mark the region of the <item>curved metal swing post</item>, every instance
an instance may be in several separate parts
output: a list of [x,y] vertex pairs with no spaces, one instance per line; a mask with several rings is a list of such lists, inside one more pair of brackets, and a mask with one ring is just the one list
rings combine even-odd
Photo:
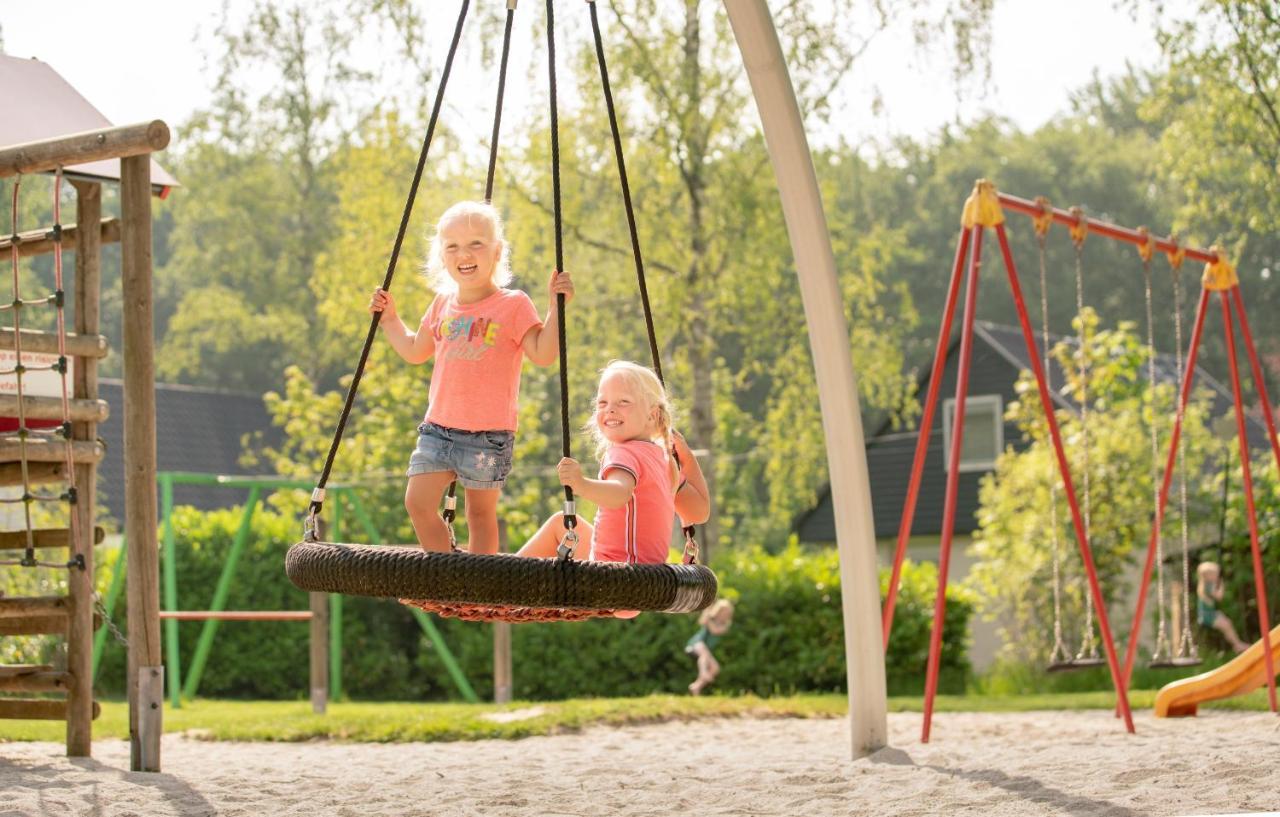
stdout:
[[777,181],[804,305],[824,427],[832,495],[845,500],[835,503],[834,514],[840,560],[852,751],[854,757],[865,756],[887,745],[887,704],[874,530],[863,431],[855,378],[848,350],[848,333],[823,206],[799,108],[766,0],[726,0],[725,5],[750,81]]

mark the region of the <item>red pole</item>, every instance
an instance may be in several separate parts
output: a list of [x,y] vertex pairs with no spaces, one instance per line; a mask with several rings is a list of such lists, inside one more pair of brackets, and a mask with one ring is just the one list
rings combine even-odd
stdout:
[[1277,712],[1277,703],[1274,665],[1269,641],[1270,627],[1264,574],[1260,551],[1254,502],[1248,441],[1246,430],[1244,408],[1236,354],[1234,331],[1230,308],[1230,298],[1226,290],[1221,290],[1224,325],[1234,398],[1237,432],[1241,461],[1244,497],[1249,528],[1255,585],[1257,597],[1259,623],[1265,647],[1264,652],[1270,708],[1272,712]]
[[1101,593],[1088,539],[1083,523],[1051,399],[1047,388],[1043,366],[1036,350],[1036,343],[1003,224],[998,224],[996,229],[1010,285],[1032,368],[1037,380],[1039,395],[1049,428],[1083,563],[1087,574],[1110,671],[1127,731],[1135,732],[1126,690],[1126,684],[1121,672],[1107,616],[1105,601]]
[[1147,554],[1139,587],[1139,594],[1125,656],[1124,677],[1126,684],[1131,680],[1155,555],[1175,466],[1182,426],[1192,387],[1193,380],[1209,298],[1209,289],[1202,289],[1184,372],[1181,391],[1159,496],[1158,507],[1149,541]]
[[929,743],[933,705],[937,687],[942,633],[945,615],[945,597],[957,499],[962,437],[971,358],[973,331],[980,273],[983,226],[973,225],[971,239],[972,249],[962,328],[958,380],[956,386],[955,409],[941,533],[938,575],[933,624],[930,639],[926,676],[922,743]]
[[1268,430],[1268,438],[1278,469],[1280,469],[1280,441],[1277,437],[1277,432],[1271,403],[1266,387],[1264,375],[1262,371],[1238,284],[1229,290],[1240,322],[1241,332],[1250,362],[1253,376],[1262,406],[1264,419]]
[[949,343],[952,323],[963,273],[963,267],[969,244],[970,230],[962,228],[958,239],[945,308],[936,346],[927,394],[923,408],[911,474],[901,519],[892,571],[882,616],[883,645],[887,649],[892,626],[902,566],[913,522],[922,474],[927,454],[934,415]]

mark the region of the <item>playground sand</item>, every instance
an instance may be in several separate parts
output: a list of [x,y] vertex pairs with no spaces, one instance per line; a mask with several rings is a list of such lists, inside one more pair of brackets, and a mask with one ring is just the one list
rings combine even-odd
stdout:
[[289,744],[207,742],[176,735],[163,738],[163,774],[128,773],[128,744],[102,740],[92,760],[68,760],[58,743],[0,743],[0,814],[4,817],[224,815],[376,816],[381,815],[584,815],[877,815],[981,814],[990,817],[1051,814],[1128,815],[1199,815],[1280,809],[1280,719],[1267,713],[1209,712],[1196,719],[1160,720],[1139,712],[1136,735],[1126,735],[1108,712],[963,713],[937,715],[930,745],[919,743],[920,715],[890,714],[891,747],[859,761],[850,761],[847,721],[740,719],[646,725],[509,741],[379,745],[324,742]]

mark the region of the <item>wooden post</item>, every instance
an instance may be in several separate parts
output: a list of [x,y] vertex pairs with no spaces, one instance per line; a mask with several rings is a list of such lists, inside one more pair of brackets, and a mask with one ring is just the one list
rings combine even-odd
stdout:
[[[78,501],[71,509],[75,522],[70,556],[84,559],[84,570],[71,570],[69,592],[71,603],[67,641],[67,667],[70,677],[67,695],[67,755],[73,757],[91,756],[92,725],[92,650],[93,636],[95,465],[87,463],[75,465],[73,471]],[[100,320],[101,230],[77,230],[75,237],[74,328],[77,335],[97,336]],[[73,182],[77,197],[76,219],[78,224],[98,224],[101,219],[101,186],[95,183]],[[73,396],[78,399],[97,399],[97,357],[80,357],[74,367]],[[88,441],[96,439],[96,424],[92,422],[74,422],[72,428],[73,439]]]
[[[513,697],[513,673],[511,643],[511,623],[499,621],[494,623],[493,636],[494,642],[494,703],[509,703]],[[499,552],[503,553],[507,552],[507,528],[505,520],[499,519]]]
[[329,666],[329,645],[328,638],[329,618],[328,593],[312,592],[309,596],[312,616],[309,624],[310,642],[310,695],[313,714],[324,714],[327,709],[329,682],[328,676]]
[[140,685],[151,691],[157,673],[162,677],[158,578],[155,407],[152,288],[152,227],[150,213],[150,157],[145,154],[121,159],[122,255],[124,394],[125,524],[129,567],[127,575],[131,762],[132,771],[159,771],[162,709],[139,697]]

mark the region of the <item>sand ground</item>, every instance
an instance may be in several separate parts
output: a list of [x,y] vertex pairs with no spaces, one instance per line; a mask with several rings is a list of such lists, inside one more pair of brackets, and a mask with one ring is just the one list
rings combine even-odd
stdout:
[[293,744],[208,742],[172,734],[163,738],[161,774],[129,773],[127,742],[100,741],[92,759],[67,760],[59,743],[0,743],[0,817],[275,815],[397,815],[645,816],[650,815],[986,815],[1199,815],[1280,810],[1280,718],[1266,713],[1208,712],[1195,719],[1159,720],[1138,712],[1136,736],[1125,734],[1108,712],[1038,712],[1014,714],[939,714],[930,744],[919,743],[920,715],[890,715],[890,747],[862,760],[851,761],[847,721],[740,719],[646,725],[509,741],[381,745],[320,742]]

